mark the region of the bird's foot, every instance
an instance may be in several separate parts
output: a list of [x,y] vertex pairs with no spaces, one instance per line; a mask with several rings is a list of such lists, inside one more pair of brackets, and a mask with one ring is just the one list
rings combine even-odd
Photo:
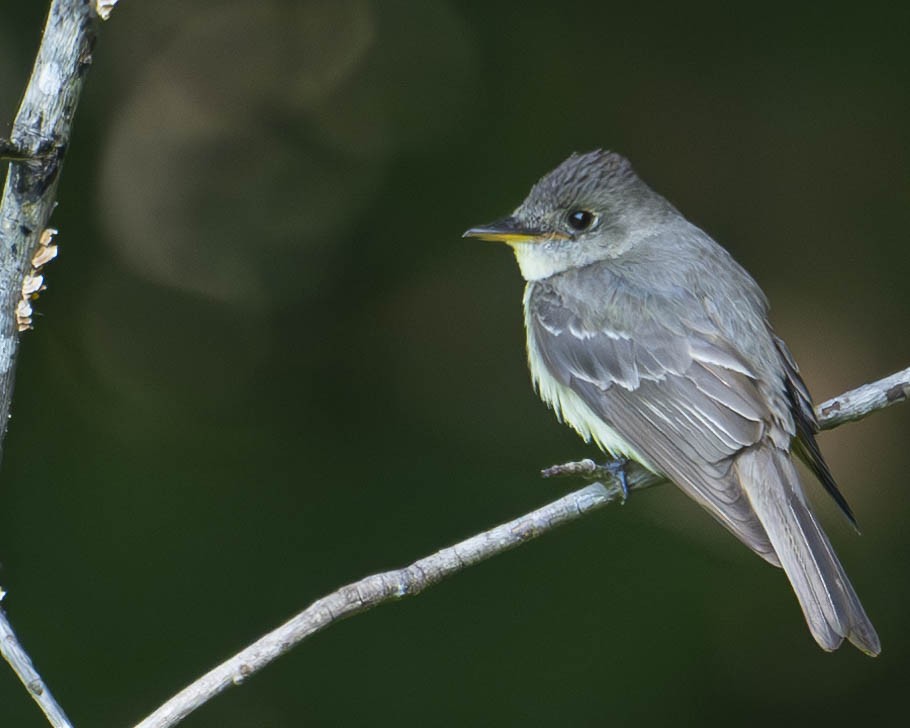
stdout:
[[605,463],[603,467],[618,481],[621,490],[622,498],[622,502],[625,503],[629,495],[629,487],[626,469],[629,459],[619,456]]

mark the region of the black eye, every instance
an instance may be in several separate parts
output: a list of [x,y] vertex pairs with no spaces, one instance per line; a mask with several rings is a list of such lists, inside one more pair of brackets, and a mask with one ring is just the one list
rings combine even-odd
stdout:
[[589,211],[580,209],[571,211],[567,217],[567,223],[574,231],[583,231],[589,229],[594,222],[595,218],[594,214]]

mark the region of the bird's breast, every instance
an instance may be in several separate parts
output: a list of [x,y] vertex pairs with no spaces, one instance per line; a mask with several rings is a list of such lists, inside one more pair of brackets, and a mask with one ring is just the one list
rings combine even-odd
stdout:
[[524,308],[528,362],[532,380],[535,388],[541,398],[555,413],[558,419],[571,427],[587,442],[593,441],[599,448],[613,457],[623,457],[636,461],[649,469],[654,470],[642,456],[601,417],[570,387],[562,383],[558,377],[551,372],[539,348],[530,319],[531,313],[529,301],[533,284],[529,284],[525,289]]

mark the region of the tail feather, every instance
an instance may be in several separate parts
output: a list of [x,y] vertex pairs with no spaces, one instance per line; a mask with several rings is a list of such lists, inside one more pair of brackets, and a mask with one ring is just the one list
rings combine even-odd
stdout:
[[880,653],[879,639],[833,549],[805,500],[796,469],[788,453],[766,441],[750,448],[737,457],[734,466],[741,485],[764,528],[793,587],[813,636],[822,648],[829,651],[838,648],[845,638],[865,653],[874,656]]

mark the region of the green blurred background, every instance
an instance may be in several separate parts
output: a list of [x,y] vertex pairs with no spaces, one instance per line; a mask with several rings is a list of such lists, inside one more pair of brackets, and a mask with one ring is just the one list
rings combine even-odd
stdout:
[[[520,307],[522,283],[507,249],[459,239],[462,230],[512,210],[536,179],[572,151],[605,146],[626,153],[646,180],[733,252],[758,279],[818,401],[909,365],[910,51],[907,8],[883,15],[866,6],[679,5],[673,10],[627,3],[356,0],[232,2],[122,2],[101,32],[59,191],[60,258],[49,266],[35,331],[23,336],[13,411],[0,474],[0,582],[9,592],[4,606],[46,679],[78,726],[128,726],[192,679],[319,596],[351,580],[408,562],[551,500],[574,485],[539,480],[539,467],[594,454],[536,400],[526,374]],[[905,404],[822,436],[823,447],[865,531],[858,539],[813,486],[826,526],[883,639],[883,656],[873,661],[849,647],[829,656],[815,647],[783,575],[756,558],[673,488],[654,489],[460,575],[416,598],[338,624],[186,720],[184,726],[485,725],[848,724],[904,717],[910,665],[908,442],[910,407]],[[46,4],[7,1],[0,30],[0,118],[7,132],[39,40]],[[0,725],[27,728],[45,723],[6,667],[0,669]]]

